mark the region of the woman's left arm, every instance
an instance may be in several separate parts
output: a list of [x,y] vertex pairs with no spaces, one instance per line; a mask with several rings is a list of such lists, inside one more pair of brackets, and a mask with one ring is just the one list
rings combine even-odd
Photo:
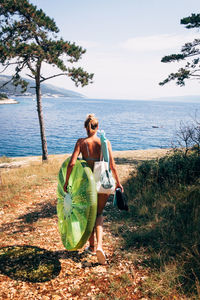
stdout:
[[66,178],[65,182],[64,187],[63,186],[65,192],[68,192],[67,189],[69,178],[71,174],[73,168],[80,153],[80,147],[81,139],[79,139],[76,143],[73,153],[68,165],[67,169]]
[[122,192],[124,191],[123,187],[120,182],[116,166],[115,162],[113,157],[111,144],[109,140],[107,144],[108,145],[109,155],[110,163],[110,167],[116,181],[116,188],[120,188],[122,191]]

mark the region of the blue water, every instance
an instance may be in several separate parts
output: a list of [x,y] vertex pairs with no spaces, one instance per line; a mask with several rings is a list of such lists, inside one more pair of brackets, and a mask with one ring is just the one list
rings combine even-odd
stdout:
[[[171,143],[174,137],[176,129],[179,127],[180,121],[190,122],[195,114],[195,111],[200,109],[200,103],[180,102],[139,101],[94,99],[43,98],[43,108],[48,149],[48,154],[70,153],[73,151],[74,145],[77,139],[85,136],[84,121],[88,113],[95,113],[99,120],[100,125],[100,129],[104,129],[108,138],[111,142],[114,151],[121,150],[130,150],[156,148],[166,148],[171,147]],[[16,98],[21,103],[10,105],[0,105],[0,156],[4,155],[12,157],[17,156],[41,155],[41,144],[38,119],[36,107],[36,102],[29,98]],[[154,128],[151,126],[157,126],[160,128]]]

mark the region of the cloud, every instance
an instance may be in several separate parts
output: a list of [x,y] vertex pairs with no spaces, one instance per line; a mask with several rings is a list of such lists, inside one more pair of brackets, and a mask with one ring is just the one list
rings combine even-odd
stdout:
[[79,40],[80,41],[76,42],[76,44],[82,46],[82,47],[87,49],[90,48],[96,48],[100,46],[98,42],[93,41]]
[[176,49],[181,50],[180,49],[184,44],[197,38],[197,35],[191,34],[178,34],[159,34],[161,35],[142,36],[140,37],[130,38],[122,43],[120,46],[124,49],[132,51],[159,51],[169,49]]

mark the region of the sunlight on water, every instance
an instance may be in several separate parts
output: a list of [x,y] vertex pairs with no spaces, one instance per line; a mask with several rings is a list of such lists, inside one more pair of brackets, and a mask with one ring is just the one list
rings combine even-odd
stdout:
[[[148,101],[107,100],[95,99],[43,98],[43,107],[48,148],[49,154],[68,153],[72,152],[77,139],[85,136],[84,121],[88,113],[95,113],[99,120],[100,128],[105,130],[107,138],[111,141],[112,147],[114,151],[121,150],[129,150],[155,148],[163,148],[170,147],[176,130],[179,126],[181,120],[186,122],[192,120],[196,110],[200,110],[200,103],[192,103]],[[0,105],[0,155],[15,156],[41,155],[41,145],[38,120],[36,108],[36,102],[29,98],[19,98],[19,105]]]

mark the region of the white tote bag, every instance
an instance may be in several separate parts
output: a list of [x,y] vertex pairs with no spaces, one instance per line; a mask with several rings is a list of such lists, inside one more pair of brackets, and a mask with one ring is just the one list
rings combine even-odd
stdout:
[[94,176],[96,183],[97,193],[112,194],[114,194],[115,190],[115,181],[112,175],[111,171],[109,171],[108,162],[106,162],[103,160],[95,162],[94,167],[94,171],[93,169]]

